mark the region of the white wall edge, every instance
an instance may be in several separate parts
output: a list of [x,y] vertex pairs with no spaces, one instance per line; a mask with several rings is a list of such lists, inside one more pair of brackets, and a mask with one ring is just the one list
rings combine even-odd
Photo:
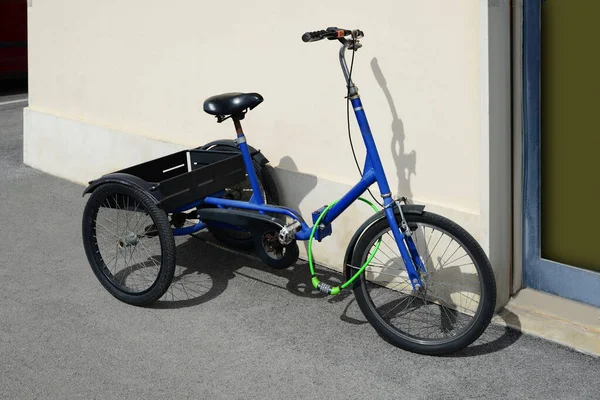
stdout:
[[522,208],[523,168],[522,158],[523,150],[522,107],[522,34],[523,12],[523,0],[513,0],[513,10],[512,55],[513,59],[512,70],[513,107],[512,111],[513,121],[513,145],[512,149],[513,153],[513,244],[513,276],[511,289],[513,294],[522,289],[523,263],[522,228],[523,212]]
[[480,0],[480,119],[480,183],[480,214],[481,218],[480,222],[481,236],[480,244],[489,256],[490,249],[489,226],[490,222],[489,213],[489,202],[490,198],[489,187],[487,183],[489,179],[489,91],[489,49],[488,0]]
[[512,207],[511,142],[512,126],[511,113],[510,12],[510,0],[480,0],[480,20],[481,52],[480,56],[481,100],[481,215],[482,245],[488,254],[496,275],[497,291],[497,310],[507,304],[511,294],[512,230]]

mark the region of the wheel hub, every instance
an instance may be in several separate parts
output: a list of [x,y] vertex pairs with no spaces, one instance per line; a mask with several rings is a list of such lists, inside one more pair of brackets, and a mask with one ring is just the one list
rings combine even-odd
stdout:
[[139,243],[139,239],[137,235],[133,232],[132,233],[131,231],[126,233],[123,237],[119,239],[119,246],[122,248],[136,245]]

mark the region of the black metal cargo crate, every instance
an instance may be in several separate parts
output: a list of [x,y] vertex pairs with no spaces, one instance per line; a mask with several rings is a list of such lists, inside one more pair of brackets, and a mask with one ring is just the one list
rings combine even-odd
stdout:
[[213,151],[194,149],[190,149],[165,156],[120,170],[115,172],[132,175],[140,178],[151,185],[151,191],[158,192],[161,206],[167,211],[173,210],[205,197],[216,193],[232,185],[243,181],[246,177],[246,171],[241,153],[236,153],[224,151]]

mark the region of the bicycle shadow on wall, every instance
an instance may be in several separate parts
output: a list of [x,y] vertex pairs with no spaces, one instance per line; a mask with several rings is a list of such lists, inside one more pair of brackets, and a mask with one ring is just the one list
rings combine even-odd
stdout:
[[[295,210],[300,211],[300,206],[303,201],[316,186],[318,181],[317,177],[313,175],[300,172],[295,162],[290,156],[285,156],[280,159],[275,175],[278,187],[280,191],[280,203]],[[290,180],[287,178],[294,178]]]
[[[280,191],[280,200],[282,204],[294,210],[300,211],[300,206],[309,193],[316,187],[318,180],[316,176],[300,172],[294,160],[289,156],[285,156],[281,158],[277,167],[276,178],[277,184]],[[308,241],[299,241],[298,244],[305,247],[306,251],[308,247]],[[312,220],[310,215],[303,215],[309,225]]]
[[405,148],[404,144],[405,138],[404,126],[402,121],[399,117],[394,100],[388,87],[387,82],[379,65],[377,58],[375,56],[371,61],[371,66],[374,75],[385,96],[389,106],[392,117],[391,128],[392,134],[391,149],[396,168],[397,177],[398,181],[397,192],[391,194],[405,197],[411,201],[413,195],[411,187],[411,175],[416,175],[416,153],[414,149],[409,153],[405,153]]

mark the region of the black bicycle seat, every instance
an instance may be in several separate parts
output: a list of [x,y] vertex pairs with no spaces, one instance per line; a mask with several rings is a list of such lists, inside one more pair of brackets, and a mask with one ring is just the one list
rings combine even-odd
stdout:
[[257,93],[226,93],[210,97],[204,101],[204,111],[209,114],[221,117],[231,116],[240,117],[243,115],[243,111],[247,109],[251,110],[261,103],[263,101],[263,97]]

